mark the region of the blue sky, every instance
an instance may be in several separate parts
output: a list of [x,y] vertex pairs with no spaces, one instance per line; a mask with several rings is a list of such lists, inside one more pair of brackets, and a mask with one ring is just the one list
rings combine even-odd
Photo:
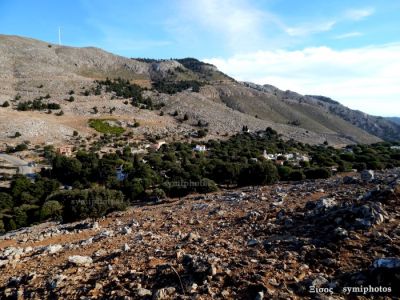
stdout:
[[400,0],[377,1],[365,0],[300,1],[296,0],[176,0],[165,1],[123,0],[106,1],[102,0],[38,1],[0,0],[0,33],[21,35],[56,43],[58,39],[58,27],[62,27],[62,44],[74,46],[95,46],[128,57],[147,57],[156,58],[195,57],[215,64],[223,71],[240,80],[272,84],[284,90],[288,89],[307,94],[320,94],[329,96],[351,107],[378,115],[400,115],[400,13]]

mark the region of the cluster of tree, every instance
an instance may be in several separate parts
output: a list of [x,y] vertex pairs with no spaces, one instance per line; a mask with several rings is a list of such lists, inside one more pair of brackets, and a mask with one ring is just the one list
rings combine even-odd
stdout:
[[213,66],[210,64],[208,64],[200,61],[194,58],[185,58],[181,59],[177,59],[177,61],[183,65],[186,68],[194,72],[202,72],[204,68],[204,66]]
[[126,98],[124,99],[131,98],[135,99],[140,102],[142,99],[142,92],[143,90],[139,85],[130,83],[130,82],[131,81],[122,79],[123,78],[112,79],[112,80],[108,78],[106,80],[100,81],[99,80],[95,81],[100,88],[105,87],[105,91],[109,93],[114,93],[117,97]]
[[33,182],[25,176],[18,175],[12,180],[11,187],[7,190],[0,190],[0,232],[11,230],[37,223],[52,218],[59,218],[61,210],[59,208],[55,203],[46,203],[46,198],[59,188],[60,184],[57,180],[47,178],[39,177]]
[[297,120],[288,121],[287,123],[290,125],[296,126],[300,126],[301,124],[301,122],[300,121],[296,119]]
[[59,104],[55,103],[43,103],[42,98],[38,98],[32,101],[30,99],[29,101],[19,102],[17,106],[17,110],[22,111],[41,110],[57,110],[61,108]]
[[198,92],[200,91],[200,87],[204,85],[204,83],[199,81],[192,80],[178,81],[172,81],[158,80],[160,81],[155,81],[153,84],[153,88],[159,92],[162,93],[173,94],[184,91],[185,90],[191,89],[192,92]]
[[[16,145],[15,147],[11,146],[7,146],[5,152],[8,153],[13,153],[23,151],[28,149],[28,143],[26,142]],[[15,135],[16,137],[17,135],[18,131]]]
[[145,109],[160,109],[164,104],[154,104],[150,97],[145,98],[142,96],[143,88],[136,84],[132,84],[129,80],[120,79],[122,78],[112,79],[108,79],[101,81],[95,81],[97,84],[97,89],[101,90],[104,86],[106,92],[115,94],[115,96],[126,99],[130,98],[133,106]]

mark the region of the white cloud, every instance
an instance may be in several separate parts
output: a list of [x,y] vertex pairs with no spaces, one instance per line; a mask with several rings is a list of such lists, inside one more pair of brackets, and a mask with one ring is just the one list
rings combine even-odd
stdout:
[[307,36],[313,34],[330,31],[336,23],[336,21],[331,21],[327,22],[314,24],[310,23],[311,24],[306,24],[293,27],[288,27],[284,28],[284,31],[290,36]]
[[336,50],[326,47],[316,47],[293,51],[285,50],[263,51],[233,56],[227,59],[215,58],[204,60],[215,65],[222,71],[239,80],[250,81],[261,84],[272,84],[284,90],[289,89],[304,94],[318,94],[331,97],[354,109],[359,109],[372,114],[381,115],[392,115],[400,112],[400,44],[388,44],[386,45],[343,50]]
[[362,9],[352,9],[345,12],[345,16],[346,18],[354,21],[358,21],[370,16],[374,14],[375,10],[374,8],[364,8]]
[[356,37],[363,36],[363,33],[359,32],[350,32],[346,33],[338,35],[335,36],[334,39],[344,39]]
[[174,19],[179,25],[176,29],[181,30],[182,25],[187,31],[190,26],[195,32],[199,27],[207,30],[211,33],[220,35],[222,41],[227,42],[232,49],[239,48],[245,43],[260,43],[264,38],[261,31],[266,20],[275,20],[274,16],[265,11],[262,11],[256,8],[247,0],[203,0],[193,1],[179,0],[180,15],[179,20]]

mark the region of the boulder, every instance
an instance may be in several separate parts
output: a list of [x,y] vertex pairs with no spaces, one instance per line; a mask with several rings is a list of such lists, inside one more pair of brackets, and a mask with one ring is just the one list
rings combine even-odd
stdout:
[[152,292],[150,290],[143,288],[138,288],[136,289],[136,293],[139,297],[143,297],[152,296]]
[[375,178],[374,171],[372,170],[363,170],[360,175],[361,175],[361,180],[365,183],[371,182]]
[[91,257],[87,256],[73,255],[75,256],[70,256],[68,259],[69,262],[77,266],[87,266],[91,264],[92,264],[93,261]]
[[166,288],[158,289],[154,295],[153,296],[153,300],[157,300],[170,299],[174,294],[176,289],[173,287],[168,287]]
[[45,252],[48,252],[49,254],[53,254],[57,252],[58,252],[63,249],[63,246],[58,244],[54,244],[56,245],[50,245],[45,248]]

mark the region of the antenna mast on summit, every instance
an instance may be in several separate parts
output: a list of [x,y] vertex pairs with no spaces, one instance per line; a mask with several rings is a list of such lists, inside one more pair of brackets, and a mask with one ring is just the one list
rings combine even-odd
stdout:
[[61,45],[61,30],[59,26],[58,31],[58,40],[60,47]]

